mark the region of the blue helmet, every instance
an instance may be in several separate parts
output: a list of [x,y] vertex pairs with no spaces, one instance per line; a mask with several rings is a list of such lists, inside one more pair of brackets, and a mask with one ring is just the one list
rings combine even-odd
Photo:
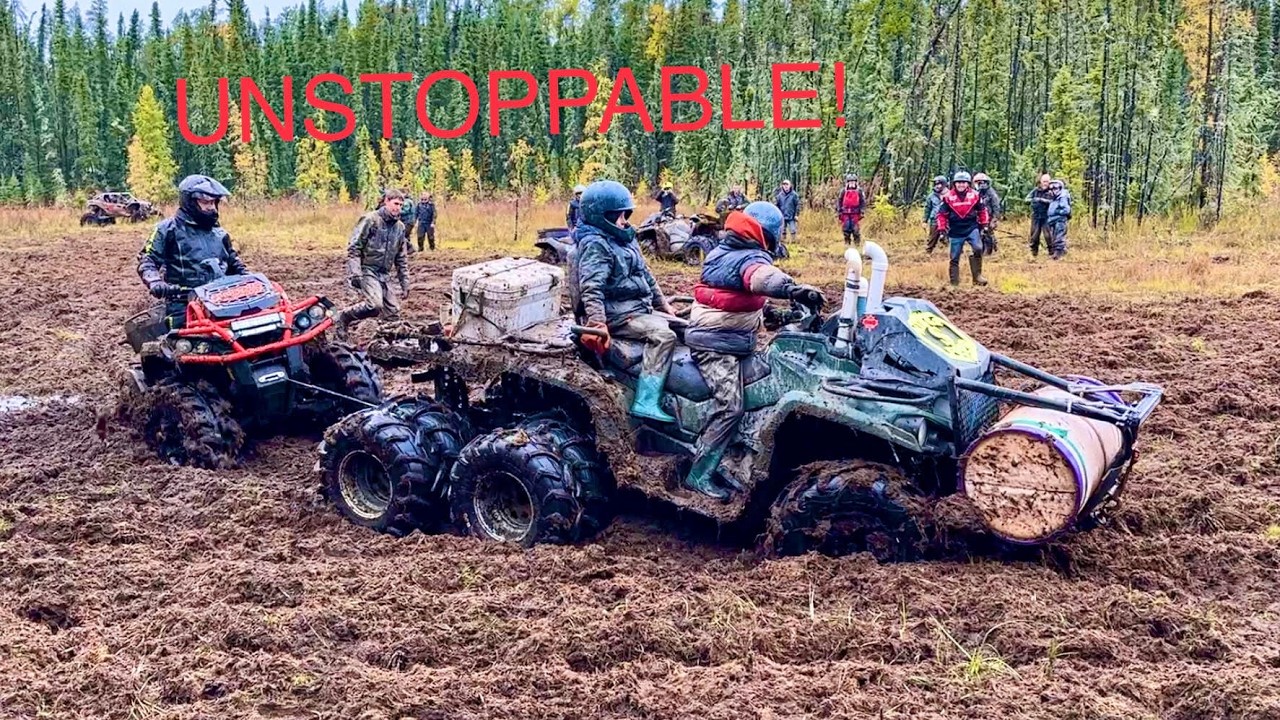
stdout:
[[755,201],[746,206],[743,212],[760,224],[764,232],[766,242],[771,252],[775,250],[779,238],[781,234],[784,220],[780,209],[772,203],[763,201]]
[[608,215],[621,212],[628,217],[635,208],[634,200],[629,190],[623,184],[610,180],[603,180],[590,183],[583,192],[580,203],[584,223],[620,240],[628,241],[634,238],[634,228],[621,228],[609,220]]

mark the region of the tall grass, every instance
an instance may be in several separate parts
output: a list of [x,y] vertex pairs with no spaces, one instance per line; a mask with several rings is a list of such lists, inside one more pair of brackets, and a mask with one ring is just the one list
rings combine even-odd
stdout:
[[[1271,228],[1280,223],[1280,210],[1265,205],[1250,213],[1233,216],[1212,229],[1199,229],[1187,218],[1151,218],[1140,227],[1131,221],[1104,230],[1089,227],[1084,217],[1073,222],[1069,235],[1069,253],[1065,260],[1032,259],[1026,247],[1027,221],[1018,219],[1001,225],[999,253],[987,258],[984,270],[994,290],[1007,293],[1101,293],[1131,295],[1235,294],[1256,289],[1280,290],[1273,268],[1280,262],[1280,249]],[[319,206],[288,201],[253,204],[231,203],[224,208],[224,224],[243,253],[250,257],[257,252],[280,255],[341,252],[362,207],[354,203]],[[564,225],[563,203],[519,204],[513,201],[445,202],[438,203],[437,245],[459,263],[494,255],[532,255],[536,229]],[[79,226],[77,208],[0,208],[0,252],[36,249],[52,241],[68,240],[93,244],[113,242],[141,244],[153,225],[124,223],[100,228]],[[891,257],[890,285],[946,286],[947,273],[946,246],[929,255],[924,252],[925,230],[914,208],[906,218],[871,217],[864,225],[863,239],[881,244]],[[791,246],[793,256],[781,264],[801,281],[820,284],[840,281],[844,273],[844,245],[833,215],[810,210],[801,215],[800,239]],[[636,223],[658,209],[654,202],[642,203],[633,218]],[[667,272],[693,272],[676,263],[654,262],[655,268]],[[969,286],[967,263],[962,265],[963,285]]]

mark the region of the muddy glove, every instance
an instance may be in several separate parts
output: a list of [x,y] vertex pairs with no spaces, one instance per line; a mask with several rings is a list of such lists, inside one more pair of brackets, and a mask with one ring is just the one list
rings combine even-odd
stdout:
[[609,348],[611,344],[611,338],[606,324],[599,322],[590,322],[585,326],[595,329],[601,330],[605,333],[603,337],[593,335],[583,334],[580,338],[582,345],[593,352],[598,356],[602,356]]
[[166,299],[180,295],[184,292],[180,286],[172,285],[161,280],[158,280],[151,283],[148,288],[149,291],[152,296],[159,299]]
[[789,294],[791,299],[804,305],[815,308],[821,308],[825,302],[825,298],[819,289],[809,285],[795,285],[790,290]]
[[354,289],[360,290],[362,286],[361,281],[361,275],[350,275],[347,279],[349,286]]

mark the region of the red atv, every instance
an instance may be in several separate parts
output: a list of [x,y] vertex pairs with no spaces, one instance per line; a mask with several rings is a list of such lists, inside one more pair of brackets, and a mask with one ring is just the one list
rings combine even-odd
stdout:
[[270,434],[298,425],[321,428],[358,409],[382,401],[381,379],[364,354],[345,344],[327,342],[326,333],[333,325],[331,301],[315,295],[294,304],[279,285],[260,274],[225,276],[195,288],[181,290],[188,299],[183,328],[170,330],[163,304],[130,318],[125,325],[126,338],[139,360],[126,369],[122,387],[122,412],[136,420],[152,450],[171,463],[209,468],[235,465],[249,433]]
[[150,202],[138,199],[125,192],[107,192],[96,195],[88,201],[86,210],[80,218],[80,226],[114,224],[117,218],[124,218],[132,222],[141,222],[160,213]]

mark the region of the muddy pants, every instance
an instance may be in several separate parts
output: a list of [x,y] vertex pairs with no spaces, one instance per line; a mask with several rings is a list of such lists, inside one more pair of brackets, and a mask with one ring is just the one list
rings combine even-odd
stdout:
[[342,311],[339,317],[340,324],[349,327],[362,320],[383,315],[390,319],[398,318],[400,313],[398,295],[391,287],[389,277],[379,276],[366,271],[361,277],[361,287],[358,292],[365,300]]
[[646,342],[641,368],[642,376],[665,376],[669,368],[671,356],[677,341],[675,332],[670,328],[669,323],[662,315],[646,314],[631,317],[621,322],[609,325],[609,334],[626,339],[640,340]]
[[[792,241],[796,238],[798,223],[796,219],[784,220],[782,236],[785,237],[789,234]],[[780,242],[783,238],[779,238]]]
[[861,244],[860,223],[860,219],[850,218],[843,221],[842,228],[845,242],[847,246],[851,244],[851,241]]
[[929,235],[926,246],[926,251],[930,253],[933,252],[943,236],[940,230],[932,223],[930,223]]
[[974,255],[981,256],[984,251],[984,247],[981,237],[981,233],[979,229],[975,228],[968,235],[960,237],[949,237],[950,249],[950,259],[953,265],[957,265],[962,254],[964,246],[968,244],[971,248]]
[[1049,232],[1048,245],[1050,256],[1056,259],[1062,257],[1066,252],[1068,219],[1064,218],[1055,218],[1047,222]]
[[[423,240],[425,235],[429,242],[430,249],[435,250],[435,233],[434,224],[419,223],[417,227],[417,248],[419,251],[423,250]],[[408,237],[408,232],[405,236]]]
[[1047,247],[1051,247],[1051,235],[1047,218],[1039,218],[1033,217],[1031,221],[1031,227],[1029,241],[1029,247],[1034,257],[1039,254],[1042,237]]
[[693,351],[693,356],[712,394],[710,415],[697,441],[696,456],[700,458],[715,452],[723,452],[734,437],[745,411],[740,358],[734,355],[705,351]]

